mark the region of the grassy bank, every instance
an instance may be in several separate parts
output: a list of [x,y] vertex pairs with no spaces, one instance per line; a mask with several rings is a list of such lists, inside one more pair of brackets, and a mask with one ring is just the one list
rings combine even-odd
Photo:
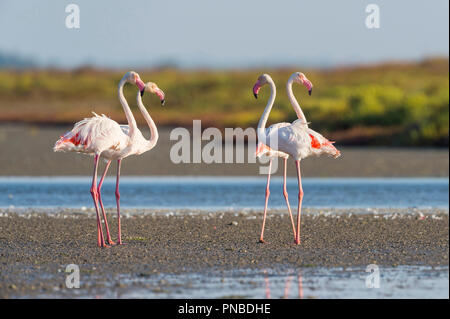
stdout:
[[[155,81],[167,94],[167,106],[161,109],[156,97],[145,97],[144,102],[151,109],[151,113],[159,125],[173,125],[192,126],[192,119],[201,119],[205,126],[228,127],[243,127],[256,126],[269,94],[269,88],[262,89],[260,99],[254,100],[251,89],[259,74],[263,72],[270,73],[275,80],[278,90],[277,100],[270,117],[270,122],[291,121],[296,118],[285,93],[285,83],[292,72],[302,70],[315,85],[313,94],[310,98],[302,87],[295,85],[294,91],[313,128],[344,144],[389,145],[448,145],[449,127],[449,59],[431,59],[416,63],[397,63],[369,66],[351,67],[320,70],[294,68],[284,69],[261,69],[238,71],[191,71],[166,68],[157,70],[137,70],[145,81]],[[108,115],[115,120],[127,122],[117,98],[117,84],[124,72],[84,68],[72,71],[50,70],[28,70],[22,71],[0,70],[0,122],[59,123],[71,123],[90,115],[91,110]],[[125,90],[126,97],[135,111],[135,88],[128,86]],[[137,116],[139,122],[144,123],[142,116]]]

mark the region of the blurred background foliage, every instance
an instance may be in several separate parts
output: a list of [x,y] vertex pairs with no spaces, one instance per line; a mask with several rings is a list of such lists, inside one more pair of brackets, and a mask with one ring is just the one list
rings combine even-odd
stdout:
[[[347,67],[328,69],[304,69],[298,68],[231,70],[181,70],[174,68],[163,68],[148,70],[137,70],[143,80],[156,82],[166,93],[166,106],[161,107],[155,96],[144,95],[144,103],[159,126],[181,126],[192,127],[192,119],[201,119],[203,128],[208,126],[225,127],[256,127],[270,93],[268,86],[262,89],[258,100],[254,99],[251,89],[260,73],[270,73],[277,86],[277,98],[268,123],[284,121],[290,122],[296,119],[295,113],[290,105],[286,95],[285,85],[290,74],[295,71],[303,71],[314,84],[313,96],[308,96],[304,88],[294,83],[294,92],[312,128],[335,140],[340,144],[408,146],[448,146],[449,126],[449,63],[447,58],[434,58],[415,63],[389,63],[377,65]],[[117,84],[125,71],[95,69],[86,67],[74,70],[38,69],[15,70],[0,69],[0,122],[21,122],[41,124],[69,124],[89,116],[91,111],[103,113],[120,122],[127,123],[117,96]],[[139,123],[145,123],[136,106],[136,88],[129,85],[125,87],[125,95]]]

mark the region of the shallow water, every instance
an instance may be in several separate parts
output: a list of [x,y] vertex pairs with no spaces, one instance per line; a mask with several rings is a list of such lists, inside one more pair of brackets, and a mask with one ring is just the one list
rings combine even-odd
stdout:
[[[220,273],[214,272],[206,274],[183,274],[179,275],[163,274],[147,277],[119,275],[113,280],[104,284],[103,288],[93,289],[88,292],[82,289],[72,289],[70,293],[72,297],[121,298],[265,298],[402,298],[449,298],[449,267],[412,266],[384,267],[380,266],[378,287],[374,286],[375,282],[366,278],[372,274],[364,268],[354,268],[350,269],[317,267],[298,270],[288,269],[284,271],[262,270],[237,270]],[[60,293],[50,293],[40,297],[61,297]],[[117,288],[114,281],[120,281],[122,289]]]
[[[395,268],[379,268],[379,288],[367,288],[366,279],[369,274],[363,269],[336,269],[318,268],[304,269],[299,271],[289,270],[280,273],[268,270],[262,273],[258,271],[241,271],[233,276],[213,277],[200,275],[196,277],[169,276],[165,279],[169,284],[162,296],[172,298],[203,298],[207,296],[211,298],[241,297],[250,298],[448,298],[449,280],[448,267],[433,269],[429,267],[423,267],[402,266]],[[160,292],[143,290],[125,293],[122,297],[162,297]],[[188,280],[190,289],[177,289],[184,278]],[[176,283],[172,290],[170,283]]]
[[[261,177],[123,177],[120,186],[122,208],[152,208],[207,209],[213,210],[226,209],[241,209],[246,208],[259,209],[263,208],[266,179]],[[303,203],[305,207],[382,207],[401,208],[408,207],[431,208],[449,208],[449,178],[303,178],[303,186],[305,194]],[[90,177],[0,177],[0,207],[66,207],[70,208],[91,207],[92,203],[90,192]],[[282,193],[282,178],[273,176],[271,184],[270,208],[285,208],[285,202]],[[115,178],[107,178],[102,189],[103,201],[106,207],[115,207]],[[296,179],[289,178],[287,185],[292,205],[296,205],[296,195],[298,191]]]

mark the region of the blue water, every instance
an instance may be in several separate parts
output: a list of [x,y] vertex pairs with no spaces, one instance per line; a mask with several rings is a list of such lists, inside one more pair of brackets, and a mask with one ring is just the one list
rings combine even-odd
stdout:
[[[201,273],[166,274],[162,273],[149,276],[135,276],[131,274],[124,274],[102,281],[104,286],[91,291],[82,288],[51,291],[37,296],[41,298],[159,298],[178,298],[182,299],[201,298],[229,298],[233,297],[269,299],[286,298],[300,299],[319,298],[329,299],[368,298],[397,298],[449,299],[449,266],[432,267],[428,266],[405,266],[389,267],[379,266],[379,287],[369,288],[366,283],[367,274],[365,267],[341,268],[310,267],[302,269],[275,270],[269,269],[262,270],[242,269],[217,273],[206,270]],[[154,289],[161,286],[161,281],[165,282],[162,289]],[[121,284],[119,289],[117,282]]]
[[[233,209],[252,208],[259,209],[263,208],[266,181],[264,177],[123,177],[120,186],[122,208],[175,208],[202,209]],[[449,208],[449,178],[303,178],[303,186],[305,194],[303,203],[305,207],[382,207],[401,208],[408,207],[431,208]],[[90,177],[0,177],[0,207],[67,207],[72,208],[89,207],[93,204],[89,190],[91,181]],[[273,177],[271,184],[271,195],[269,203],[270,208],[284,208],[285,204],[282,192],[282,178]],[[105,181],[102,191],[103,201],[106,207],[115,207],[115,178],[110,178]],[[296,179],[289,179],[287,184],[292,206],[296,205],[298,189]]]

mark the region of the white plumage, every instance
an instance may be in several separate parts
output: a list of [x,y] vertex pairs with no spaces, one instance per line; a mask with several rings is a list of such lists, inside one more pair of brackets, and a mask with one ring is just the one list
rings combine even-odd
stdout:
[[322,154],[327,154],[336,158],[336,157],[340,156],[340,152],[332,145],[332,143],[320,134],[308,127],[307,123],[300,119],[295,121],[291,124],[287,123],[281,123],[271,126],[265,130],[265,140],[270,149],[269,151],[280,157],[290,156],[296,160],[300,160],[308,157],[312,155],[319,156]]
[[[101,198],[101,187],[112,160],[117,160],[116,197],[118,221],[118,244],[122,244],[121,236],[119,180],[120,174],[121,160],[131,155],[138,155],[150,150],[156,145],[158,138],[158,132],[155,124],[142,102],[141,96],[147,91],[155,94],[160,98],[162,103],[164,103],[164,93],[155,83],[149,82],[145,85],[136,72],[131,71],[126,73],[119,83],[118,95],[128,121],[128,125],[121,125],[104,115],[100,116],[93,112],[94,116],[80,121],[75,124],[72,130],[64,134],[55,144],[53,150],[56,152],[74,152],[86,154],[94,156],[94,171],[91,189],[91,194],[93,198],[97,216],[98,246],[105,247],[106,245],[103,234],[99,210],[99,203],[103,216],[107,237],[107,244],[113,244],[111,238],[104,208]],[[135,84],[139,90],[137,93],[137,104],[143,116],[149,127],[151,134],[151,138],[147,141],[138,128],[134,117],[123,94],[123,87],[127,83]],[[100,157],[106,160],[106,168],[97,186],[97,176],[98,164]]]
[[290,102],[299,118],[292,123],[286,123],[286,122],[274,124],[264,129],[266,123],[275,99],[276,93],[275,85],[270,76],[266,74],[261,76],[254,88],[256,95],[262,85],[269,83],[272,89],[272,95],[265,109],[258,126],[258,137],[261,143],[265,144],[266,147],[259,145],[257,155],[259,156],[263,154],[268,156],[286,158],[291,156],[296,160],[300,160],[312,155],[318,156],[322,154],[327,154],[336,158],[340,156],[340,152],[332,145],[333,143],[328,140],[319,133],[309,128],[306,118],[292,92],[292,86],[293,82],[297,82],[307,86],[308,90],[312,91],[312,83],[301,73],[297,72],[292,74],[287,83],[287,92]]
[[[126,113],[131,119],[129,125],[120,125],[116,122],[105,115],[100,116],[93,111],[94,116],[80,121],[75,124],[73,129],[65,134],[55,143],[54,152],[74,152],[92,155],[98,154],[103,158],[107,160],[113,160],[122,159],[132,155],[139,155],[153,148],[156,144],[158,138],[158,134],[156,126],[142,103],[141,93],[137,92],[137,104],[149,126],[151,133],[151,140],[146,140],[141,132],[137,127],[136,123],[127,103],[120,89],[119,90],[119,96]],[[148,82],[143,89],[157,94],[164,100],[164,93],[154,83]]]
[[[256,98],[261,87],[268,83],[271,88],[271,95],[259,122],[257,131],[259,142],[256,153],[257,156],[265,155],[270,157],[269,171],[267,181],[264,214],[262,229],[260,238],[260,242],[264,242],[263,236],[264,232],[268,201],[270,193],[269,189],[272,160],[276,156],[284,159],[284,185],[283,192],[289,212],[296,244],[300,244],[300,218],[303,193],[300,169],[300,161],[312,155],[328,154],[336,158],[340,156],[340,152],[333,146],[333,142],[331,142],[321,135],[308,127],[308,123],[305,116],[292,92],[292,83],[295,82],[305,85],[310,95],[313,86],[303,73],[297,72],[292,74],[287,83],[287,93],[290,101],[297,115],[298,119],[291,123],[278,123],[265,128],[268,118],[276,97],[276,87],[271,77],[266,74],[261,75],[253,88],[253,92]],[[295,160],[296,164],[298,180],[299,192],[298,196],[299,200],[297,215],[297,229],[295,229],[287,193],[286,182],[287,160],[290,156]]]
[[62,136],[56,143],[54,147],[54,151],[85,153],[91,155],[100,154],[107,159],[114,159],[123,158],[123,150],[129,145],[131,141],[128,135],[129,127],[126,125],[120,125],[103,114],[100,116],[93,112],[94,116],[90,118],[86,118],[76,123],[73,129]]

